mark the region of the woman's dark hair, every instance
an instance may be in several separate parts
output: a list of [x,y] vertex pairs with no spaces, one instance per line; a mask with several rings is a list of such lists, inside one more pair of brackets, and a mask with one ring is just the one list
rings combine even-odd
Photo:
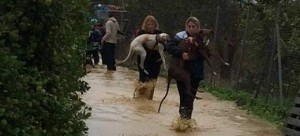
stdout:
[[95,28],[97,25],[98,27],[102,27],[104,25],[102,23],[99,23],[95,24]]

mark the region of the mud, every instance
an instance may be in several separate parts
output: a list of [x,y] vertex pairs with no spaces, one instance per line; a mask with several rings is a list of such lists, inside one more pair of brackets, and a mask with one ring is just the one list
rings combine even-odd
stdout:
[[94,68],[88,68],[91,72],[83,79],[88,82],[91,88],[87,93],[82,96],[83,100],[90,106],[93,108],[91,117],[86,122],[89,129],[89,136],[279,136],[281,135],[278,129],[270,124],[252,115],[247,114],[246,111],[240,110],[233,102],[227,101],[220,101],[208,93],[197,93],[204,99],[195,101],[194,106],[193,119],[195,119],[198,125],[195,129],[189,129],[184,132],[178,132],[170,128],[172,120],[178,115],[179,98],[175,84],[171,85],[169,94],[162,106],[161,112],[158,114],[157,112],[159,104],[165,93],[166,89],[166,81],[163,77],[158,79],[154,94],[153,100],[141,99],[133,99],[134,88],[134,84],[138,76],[138,72],[121,67],[117,67],[117,71],[114,72],[108,71],[103,67],[98,67]]

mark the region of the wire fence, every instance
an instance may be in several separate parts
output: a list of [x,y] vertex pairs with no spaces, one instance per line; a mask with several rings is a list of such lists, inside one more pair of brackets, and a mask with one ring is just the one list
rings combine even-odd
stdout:
[[[280,97],[282,94],[284,99],[293,99],[299,89],[300,77],[300,52],[299,47],[295,49],[290,49],[286,33],[279,31],[283,28],[276,27],[276,22],[280,20],[279,14],[278,19],[274,18],[273,24],[269,25],[267,29],[263,30],[266,24],[257,25],[257,18],[258,11],[254,11],[251,7],[244,7],[243,9],[238,5],[230,5],[232,6],[222,7],[196,9],[192,9],[188,12],[158,12],[153,11],[150,13],[156,17],[160,25],[160,29],[174,36],[176,32],[184,30],[184,23],[186,18],[191,15],[198,17],[201,21],[202,27],[209,28],[215,30],[215,35],[213,39],[213,45],[215,52],[230,63],[229,67],[219,63],[216,59],[212,58],[213,64],[218,74],[216,77],[212,76],[211,71],[208,66],[205,66],[205,72],[206,74],[205,81],[214,85],[231,87],[241,91],[252,93],[254,97]],[[117,59],[122,59],[127,55],[130,42],[134,36],[135,31],[139,29],[144,18],[150,12],[130,12],[125,16],[128,20],[128,24],[126,29],[127,37],[119,42],[117,49]],[[167,72],[162,71],[162,75]],[[137,60],[132,59],[133,63]],[[254,31],[252,28],[256,28]]]

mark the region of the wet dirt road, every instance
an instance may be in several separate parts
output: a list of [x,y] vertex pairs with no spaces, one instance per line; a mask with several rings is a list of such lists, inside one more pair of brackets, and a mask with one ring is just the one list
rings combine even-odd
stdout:
[[107,72],[105,68],[101,68],[91,69],[91,72],[83,79],[88,82],[91,88],[87,93],[82,96],[83,100],[90,106],[93,108],[91,117],[86,122],[89,129],[89,136],[280,136],[279,130],[273,126],[251,115],[246,114],[246,112],[238,109],[233,102],[225,101],[220,101],[208,93],[197,93],[204,99],[196,101],[195,100],[194,107],[193,117],[198,124],[196,129],[190,129],[185,132],[177,132],[174,130],[170,129],[171,122],[178,114],[179,97],[176,88],[175,84],[172,83],[169,94],[164,102],[160,113],[157,113],[158,107],[161,100],[165,93],[166,87],[166,80],[163,78],[159,78],[157,84],[154,95],[153,100],[133,99],[134,83],[138,76],[138,72],[121,67],[117,67],[117,71],[113,72]]

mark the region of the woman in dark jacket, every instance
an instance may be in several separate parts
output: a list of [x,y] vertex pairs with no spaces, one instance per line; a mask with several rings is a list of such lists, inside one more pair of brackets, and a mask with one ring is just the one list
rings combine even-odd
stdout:
[[[190,73],[191,75],[191,80],[192,94],[195,96],[200,82],[204,77],[203,64],[204,58],[199,52],[194,59],[190,59],[188,54],[187,52],[183,52],[178,46],[179,43],[184,39],[195,36],[196,34],[200,32],[200,25],[199,20],[195,17],[189,17],[186,21],[185,27],[185,31],[178,32],[175,37],[172,41],[168,42],[167,50],[169,54],[170,54],[174,57],[178,57],[181,58],[187,62],[185,66]],[[179,93],[180,99],[180,103],[179,110],[180,118],[179,120],[183,122],[186,127],[193,127],[195,121],[191,119],[193,108],[193,103],[195,98],[194,98],[186,93],[187,92],[184,83],[180,81],[176,81],[177,87]],[[182,128],[180,129],[184,129],[186,128]]]
[[[154,90],[155,86],[160,70],[162,62],[159,52],[157,50],[153,50],[145,48],[147,55],[144,64],[144,69],[149,72],[149,74],[145,74],[144,70],[139,67],[140,60],[140,56],[138,56],[137,60],[139,72],[139,79],[138,84],[136,88],[136,92],[140,94],[138,95],[146,94],[146,97],[151,100],[153,99]],[[144,34],[158,34],[163,33],[159,30],[159,26],[157,21],[154,16],[148,15],[144,20],[142,25],[142,29],[138,32],[136,36],[138,36]]]

